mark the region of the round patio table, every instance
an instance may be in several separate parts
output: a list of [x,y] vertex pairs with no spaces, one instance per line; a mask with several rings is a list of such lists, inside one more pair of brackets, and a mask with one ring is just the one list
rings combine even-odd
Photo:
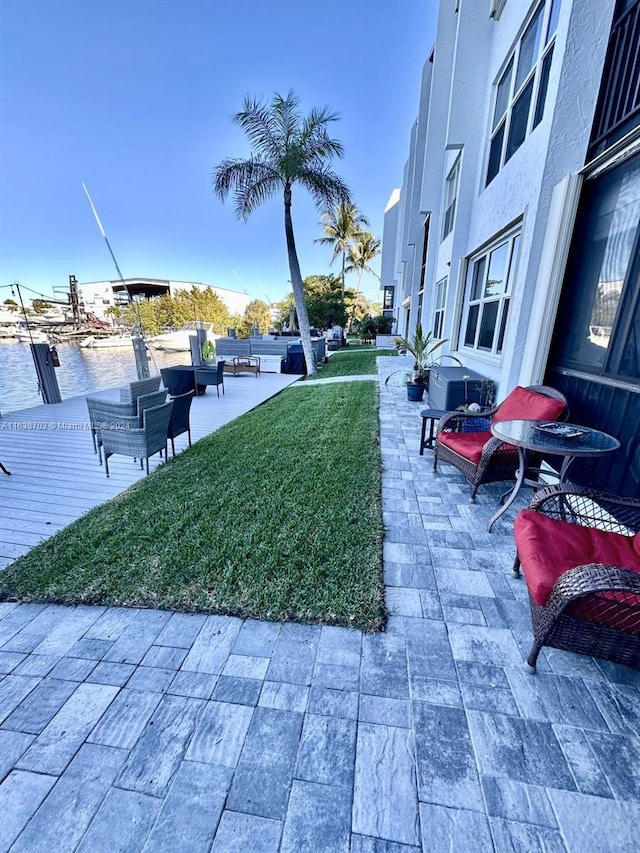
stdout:
[[491,431],[494,436],[518,448],[519,463],[514,486],[505,501],[491,518],[488,525],[489,533],[494,523],[502,516],[513,503],[526,480],[527,467],[526,462],[527,451],[559,456],[563,459],[559,474],[559,482],[565,482],[567,470],[574,459],[578,457],[594,457],[604,455],[619,448],[620,443],[615,437],[596,429],[570,423],[529,420],[506,420],[491,425]]

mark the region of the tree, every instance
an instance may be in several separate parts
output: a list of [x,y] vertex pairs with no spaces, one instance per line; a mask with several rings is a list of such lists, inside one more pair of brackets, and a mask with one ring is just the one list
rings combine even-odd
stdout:
[[263,334],[267,332],[271,323],[271,316],[269,307],[265,302],[256,299],[250,302],[245,309],[243,317],[238,326],[239,337],[250,337],[253,327],[257,326],[260,333]]
[[234,116],[234,121],[246,134],[253,148],[250,159],[224,159],[213,171],[212,182],[214,191],[223,202],[232,189],[235,194],[235,213],[245,221],[255,209],[278,192],[283,191],[284,221],[289,269],[308,374],[316,373],[301,272],[295,242],[291,211],[293,185],[297,183],[309,191],[318,209],[329,208],[337,204],[350,202],[350,192],[345,183],[329,166],[331,158],[344,156],[342,144],[329,136],[328,125],[339,117],[326,108],[313,110],[305,117],[299,111],[299,100],[292,90],[284,97],[276,93],[269,104],[246,97],[242,110]]
[[347,256],[352,245],[362,234],[362,226],[368,226],[369,222],[365,216],[361,214],[354,203],[339,203],[334,209],[325,211],[321,217],[325,236],[317,239],[313,242],[333,246],[332,264],[340,254],[342,258],[341,280],[343,299],[345,291],[345,273],[349,271],[346,267]]
[[[380,277],[376,271],[371,268],[370,264],[381,252],[381,244],[379,239],[369,232],[361,232],[353,242],[349,244],[348,255],[348,260],[345,271],[350,272],[358,271],[358,280],[356,290],[357,295],[360,291],[361,283],[364,272],[372,273],[379,281]],[[351,314],[351,324],[356,317],[354,302],[354,310]]]
[[311,325],[322,329],[326,327],[329,317],[334,325],[346,326],[348,314],[342,292],[340,278],[333,276],[317,275],[304,278],[304,286],[309,317]]

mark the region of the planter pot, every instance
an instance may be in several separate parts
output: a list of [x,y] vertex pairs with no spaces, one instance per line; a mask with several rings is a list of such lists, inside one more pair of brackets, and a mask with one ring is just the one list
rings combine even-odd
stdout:
[[408,382],[406,383],[408,400],[411,401],[422,401],[425,391],[425,384],[417,384]]

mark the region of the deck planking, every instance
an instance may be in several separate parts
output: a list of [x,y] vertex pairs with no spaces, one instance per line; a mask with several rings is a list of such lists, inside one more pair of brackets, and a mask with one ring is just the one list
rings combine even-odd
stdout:
[[[42,405],[4,415],[0,421],[0,459],[11,472],[11,477],[0,472],[0,569],[95,507],[117,496],[144,476],[145,472],[130,457],[113,455],[109,461],[110,477],[106,477],[104,466],[100,466],[92,445],[85,394],[50,405]],[[225,392],[218,397],[211,386],[203,396],[194,398],[190,415],[192,439],[194,443],[276,395],[299,379],[297,375],[262,373],[259,377],[244,375],[225,378]],[[117,400],[120,392],[115,388],[89,395]],[[175,439],[176,454],[188,447],[188,440],[186,434]],[[163,462],[157,454],[149,460],[150,472]]]

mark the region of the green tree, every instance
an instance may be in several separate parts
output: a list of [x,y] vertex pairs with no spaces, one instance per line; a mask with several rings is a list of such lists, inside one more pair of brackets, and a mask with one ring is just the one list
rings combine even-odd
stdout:
[[373,260],[381,253],[381,241],[369,232],[361,232],[352,242],[349,246],[348,251],[348,257],[345,269],[347,273],[358,271],[358,281],[356,291],[360,290],[363,274],[367,272],[375,276],[380,282],[380,276],[370,265]]
[[327,325],[328,317],[333,323],[344,327],[347,321],[348,313],[346,304],[342,294],[341,279],[335,276],[316,275],[305,278],[304,283],[309,319],[312,326],[324,329]]
[[299,111],[299,100],[291,90],[285,98],[276,93],[269,104],[245,97],[243,109],[233,118],[246,134],[253,149],[250,159],[225,159],[213,170],[213,191],[224,201],[231,190],[235,191],[235,210],[238,217],[246,220],[255,209],[272,196],[282,191],[284,206],[284,222],[290,275],[308,374],[316,374],[303,283],[295,242],[291,211],[293,185],[298,184],[309,191],[318,209],[325,209],[351,201],[349,189],[342,179],[330,168],[331,158],[343,156],[343,148],[340,142],[330,137],[327,126],[339,117],[326,108],[313,110],[305,117]]
[[260,300],[253,300],[247,306],[241,321],[238,325],[238,332],[240,337],[249,337],[255,324],[258,328],[261,334],[267,333],[271,323],[271,318],[269,306],[264,302]]
[[345,273],[350,271],[347,267],[347,257],[354,241],[357,241],[362,233],[362,226],[368,226],[369,222],[352,202],[337,204],[333,209],[325,211],[321,218],[325,236],[314,240],[315,243],[332,246],[333,251],[331,263],[340,255],[342,260],[341,278],[343,298],[345,293]]

